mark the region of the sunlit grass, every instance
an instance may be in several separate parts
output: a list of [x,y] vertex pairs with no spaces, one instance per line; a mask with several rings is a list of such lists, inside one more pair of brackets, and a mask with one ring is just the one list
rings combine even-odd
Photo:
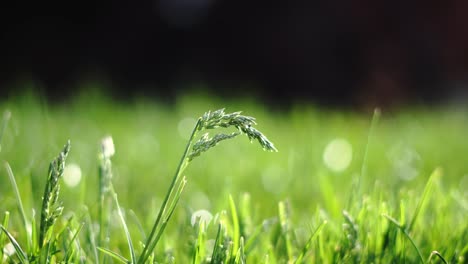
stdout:
[[[335,262],[356,263],[414,263],[430,261],[437,263],[465,263],[468,258],[468,153],[468,108],[411,108],[395,112],[384,112],[371,126],[372,113],[327,110],[301,105],[286,111],[275,110],[250,101],[219,99],[191,94],[181,97],[172,105],[141,100],[124,103],[113,102],[102,96],[80,97],[66,104],[47,104],[33,96],[24,96],[0,104],[0,110],[4,113],[0,125],[0,158],[2,162],[0,192],[0,220],[6,232],[0,232],[0,243],[3,259],[17,262],[24,258],[9,236],[15,240],[27,258],[39,249],[34,247],[33,226],[38,228],[48,166],[69,138],[72,146],[66,162],[60,194],[64,209],[47,238],[57,238],[55,259],[78,263],[85,261],[104,263],[137,260],[141,254],[166,193],[197,118],[210,109],[226,108],[227,113],[240,110],[258,120],[257,128],[267,134],[279,152],[275,153],[265,152],[251,146],[248,140],[225,140],[218,147],[205,151],[220,140],[213,135],[205,137],[187,156],[193,160],[182,176],[187,176],[187,182],[179,198],[179,203],[155,246],[154,255],[145,252],[144,257],[162,263],[217,263],[221,261],[232,263],[331,263]],[[105,156],[102,138],[112,135],[115,153]],[[227,137],[238,131],[221,129]],[[104,159],[112,155],[112,165]]]

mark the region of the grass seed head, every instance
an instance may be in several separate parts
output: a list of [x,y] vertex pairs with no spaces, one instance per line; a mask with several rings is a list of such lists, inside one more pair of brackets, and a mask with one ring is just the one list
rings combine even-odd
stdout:
[[210,138],[208,133],[206,133],[194,144],[192,148],[192,152],[188,155],[188,159],[191,160],[196,157],[200,155],[202,153],[207,151],[211,148],[215,147],[219,142],[233,138],[239,135],[241,133],[235,132],[234,133],[228,134],[217,134],[212,138]]
[[70,150],[70,141],[68,141],[64,148],[60,153],[56,159],[52,161],[49,167],[48,177],[44,193],[43,200],[41,215],[40,234],[40,246],[42,246],[44,242],[45,237],[48,231],[55,223],[58,218],[62,214],[63,210],[63,206],[58,201],[60,190],[59,180],[63,175],[65,167],[65,161],[68,154]]
[[241,115],[241,111],[228,114],[224,113],[224,109],[220,109],[213,112],[209,111],[204,114],[200,119],[198,130],[201,131],[205,129],[214,129],[220,127],[226,128],[230,127],[234,127],[238,129],[241,133],[246,134],[251,141],[256,140],[258,141],[264,150],[277,152],[277,150],[272,142],[264,135],[260,131],[253,127],[253,125],[256,125],[255,118],[253,117]]

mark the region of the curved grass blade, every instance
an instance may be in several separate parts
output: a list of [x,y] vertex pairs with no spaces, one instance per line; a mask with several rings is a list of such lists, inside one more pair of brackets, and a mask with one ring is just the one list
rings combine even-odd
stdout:
[[351,211],[351,205],[356,203],[354,200],[357,194],[359,197],[361,188],[362,180],[366,175],[367,171],[368,159],[369,148],[373,134],[377,125],[381,115],[381,111],[379,108],[375,108],[373,114],[368,132],[367,138],[363,155],[363,159],[362,161],[360,174],[357,178],[353,183],[353,187],[350,193],[350,199],[349,197],[347,208]]
[[233,252],[237,252],[239,246],[240,232],[239,220],[237,211],[236,206],[233,199],[231,195],[229,195],[229,204],[231,213],[233,229],[233,243],[232,248]]
[[15,178],[12,170],[8,162],[5,161],[4,164],[5,167],[14,192],[17,203],[18,209],[21,216],[21,219],[23,223],[24,229],[27,235],[28,247],[29,248],[31,247],[32,243],[31,235],[28,230],[28,223],[24,209],[21,197]]
[[128,264],[131,263],[133,263],[129,261],[129,260],[117,253],[108,249],[103,248],[99,247],[97,247],[98,250],[107,255],[122,263]]
[[[3,254],[4,244],[2,243],[4,238],[3,235],[5,233],[1,232],[0,233],[0,260],[3,260]],[[2,225],[5,229],[7,229],[9,224],[9,220],[10,214],[7,210],[5,213],[4,219]]]
[[302,263],[302,260],[309,249],[312,243],[312,242],[315,238],[321,231],[327,223],[327,221],[325,220],[318,226],[309,238],[306,244],[302,250],[302,251],[296,260],[295,263]]
[[174,191],[176,187],[176,183],[178,182],[180,178],[182,173],[187,166],[189,162],[187,159],[193,141],[196,136],[198,130],[201,123],[201,119],[199,119],[193,130],[184,152],[176,170],[176,172],[171,182],[162,204],[159,210],[157,217],[149,235],[147,238],[144,248],[138,260],[138,264],[143,264],[149,258],[157,243],[157,240],[153,242],[158,229],[162,228],[160,223],[167,209],[169,200],[171,198]]
[[418,255],[419,259],[421,263],[424,263],[424,259],[419,249],[407,231],[408,230],[395,219],[388,215],[384,214],[382,214],[382,216],[388,219],[393,225],[399,229],[410,242],[415,249]]
[[220,222],[218,225],[218,229],[213,248],[213,250],[210,262],[211,264],[222,263],[226,260],[226,257],[223,251],[224,234],[225,230],[224,224]]
[[416,208],[413,216],[407,228],[408,233],[411,230],[415,223],[419,215],[423,209],[425,204],[426,199],[428,196],[432,191],[435,179],[440,177],[442,174],[442,168],[438,168],[433,171],[428,180],[425,187],[421,198]]
[[198,230],[196,245],[194,252],[195,250],[192,261],[193,264],[198,264],[203,263],[202,260],[204,256],[205,251],[206,235],[206,230],[205,221],[201,219],[198,222]]
[[432,258],[435,256],[437,256],[443,263],[448,264],[448,263],[442,255],[437,251],[432,251],[429,257],[427,262],[429,263],[432,262]]
[[[78,235],[81,231],[84,225],[84,223],[81,223],[78,228],[73,235],[71,239],[68,244],[68,247],[66,248],[72,248],[75,241],[79,241],[77,239]],[[70,262],[73,255],[74,254],[68,254],[68,252],[67,251],[68,256],[64,259],[66,259],[66,263],[68,263]]]
[[14,238],[3,226],[4,225],[0,225],[0,229],[5,233],[14,247],[15,248],[15,252],[17,255],[21,263],[29,263],[27,255],[23,250],[16,240]]
[[124,230],[130,254],[131,254],[131,263],[136,263],[137,260],[136,257],[133,244],[132,241],[131,236],[126,223],[118,200],[117,195],[114,190],[112,186],[111,188],[112,196],[116,205],[121,223]]
[[278,204],[278,215],[280,223],[281,232],[280,236],[284,239],[285,244],[285,248],[288,259],[290,261],[293,259],[292,244],[290,233],[290,224],[288,203],[281,200]]
[[235,258],[234,263],[237,264],[246,264],[246,259],[244,243],[244,239],[241,235],[239,245],[240,245]]
[[186,182],[185,176],[180,183],[171,204],[168,208],[168,213],[166,217],[162,220],[160,228],[153,241],[150,245],[151,251],[155,248],[161,237],[170,219],[174,212],[180,198],[180,196],[185,186],[187,181]]

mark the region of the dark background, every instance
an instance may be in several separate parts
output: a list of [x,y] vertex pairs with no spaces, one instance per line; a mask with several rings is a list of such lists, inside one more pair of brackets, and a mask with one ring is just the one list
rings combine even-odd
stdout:
[[32,84],[51,99],[72,96],[83,83],[90,81],[104,82],[117,98],[130,98],[136,95],[146,95],[158,98],[171,98],[189,88],[202,86],[219,95],[252,95],[274,103],[288,103],[298,101],[308,101],[334,105],[396,105],[402,103],[427,103],[464,99],[468,91],[468,0],[385,1],[363,0],[302,1],[208,0],[188,0],[116,1],[37,1],[33,2],[11,1],[0,4],[0,95],[4,97],[21,91],[22,83]]

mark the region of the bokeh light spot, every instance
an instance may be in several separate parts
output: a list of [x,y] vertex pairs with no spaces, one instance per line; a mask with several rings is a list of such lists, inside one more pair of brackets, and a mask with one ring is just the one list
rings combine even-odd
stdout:
[[336,138],[329,142],[324,151],[323,156],[323,160],[326,166],[332,171],[339,172],[343,171],[347,169],[351,163],[352,159],[352,145],[345,139],[340,138]]
[[66,165],[65,169],[64,170],[63,178],[66,185],[70,187],[74,187],[78,185],[80,183],[82,174],[81,171],[80,167],[76,164],[71,163],[71,164]]
[[408,181],[412,180],[417,177],[420,173],[420,169],[422,165],[422,159],[418,152],[409,146],[402,143],[396,145],[391,149],[389,154],[389,158],[393,166],[394,173],[399,177],[404,180]]
[[191,217],[191,225],[193,226],[199,221],[203,221],[208,225],[211,221],[213,218],[213,216],[209,211],[202,209],[194,212]]

